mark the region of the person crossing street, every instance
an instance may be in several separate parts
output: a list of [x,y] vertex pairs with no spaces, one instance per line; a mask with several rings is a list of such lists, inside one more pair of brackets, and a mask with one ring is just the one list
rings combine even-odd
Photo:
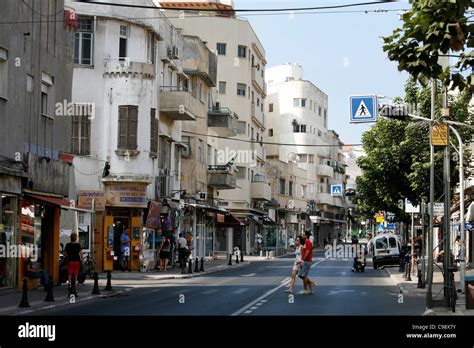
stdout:
[[312,294],[315,286],[315,282],[310,279],[308,275],[312,265],[312,252],[313,246],[310,240],[311,235],[311,231],[306,231],[303,237],[304,243],[302,250],[302,254],[301,259],[298,263],[300,265],[299,276],[303,281],[304,290],[299,293],[305,295]]

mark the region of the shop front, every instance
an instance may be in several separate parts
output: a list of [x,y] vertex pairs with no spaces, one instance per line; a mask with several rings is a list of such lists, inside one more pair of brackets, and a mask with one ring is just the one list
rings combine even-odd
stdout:
[[11,247],[15,248],[18,244],[18,199],[16,195],[12,195],[0,192],[0,272],[0,288],[9,287],[15,287],[17,282],[17,271],[18,257],[13,257],[10,253]]
[[[139,270],[141,261],[140,256],[142,253],[142,235],[144,216],[144,212],[148,205],[147,198],[147,183],[120,182],[105,182],[105,214],[103,218],[103,242],[101,248],[103,251],[103,270],[122,270],[122,257],[128,262],[126,269],[133,270]],[[129,253],[122,253],[121,238],[127,232],[130,240],[130,246]]]

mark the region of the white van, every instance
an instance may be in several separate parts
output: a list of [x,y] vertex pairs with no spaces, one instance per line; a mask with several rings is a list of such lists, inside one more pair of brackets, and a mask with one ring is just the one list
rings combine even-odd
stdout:
[[381,266],[388,265],[399,265],[400,259],[401,245],[400,236],[393,234],[389,233],[385,233],[376,236],[369,242],[371,247],[371,251],[373,262],[373,268],[376,269]]

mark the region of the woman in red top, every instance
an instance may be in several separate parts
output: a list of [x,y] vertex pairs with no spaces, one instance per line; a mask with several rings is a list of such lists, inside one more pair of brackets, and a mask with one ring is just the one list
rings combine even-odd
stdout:
[[69,284],[71,284],[71,278],[72,274],[75,274],[76,283],[78,278],[80,266],[83,262],[83,256],[82,252],[81,247],[78,241],[78,237],[77,233],[73,232],[70,237],[72,242],[66,244],[65,249],[65,254],[67,258],[68,264],[68,276]]

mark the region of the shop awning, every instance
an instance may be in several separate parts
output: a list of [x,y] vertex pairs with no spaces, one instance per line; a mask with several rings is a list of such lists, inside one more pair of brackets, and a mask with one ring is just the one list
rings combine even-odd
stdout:
[[311,216],[309,217],[312,223],[319,223],[321,218],[318,216]]
[[229,215],[226,215],[223,223],[221,222],[216,222],[216,227],[236,227],[243,226],[244,224],[241,220],[231,214],[227,214]]
[[29,198],[51,205],[58,207],[62,209],[78,211],[83,212],[87,212],[92,213],[93,211],[80,206],[77,206],[73,204],[69,201],[61,197],[52,196],[37,194],[32,194],[28,193],[25,197]]

